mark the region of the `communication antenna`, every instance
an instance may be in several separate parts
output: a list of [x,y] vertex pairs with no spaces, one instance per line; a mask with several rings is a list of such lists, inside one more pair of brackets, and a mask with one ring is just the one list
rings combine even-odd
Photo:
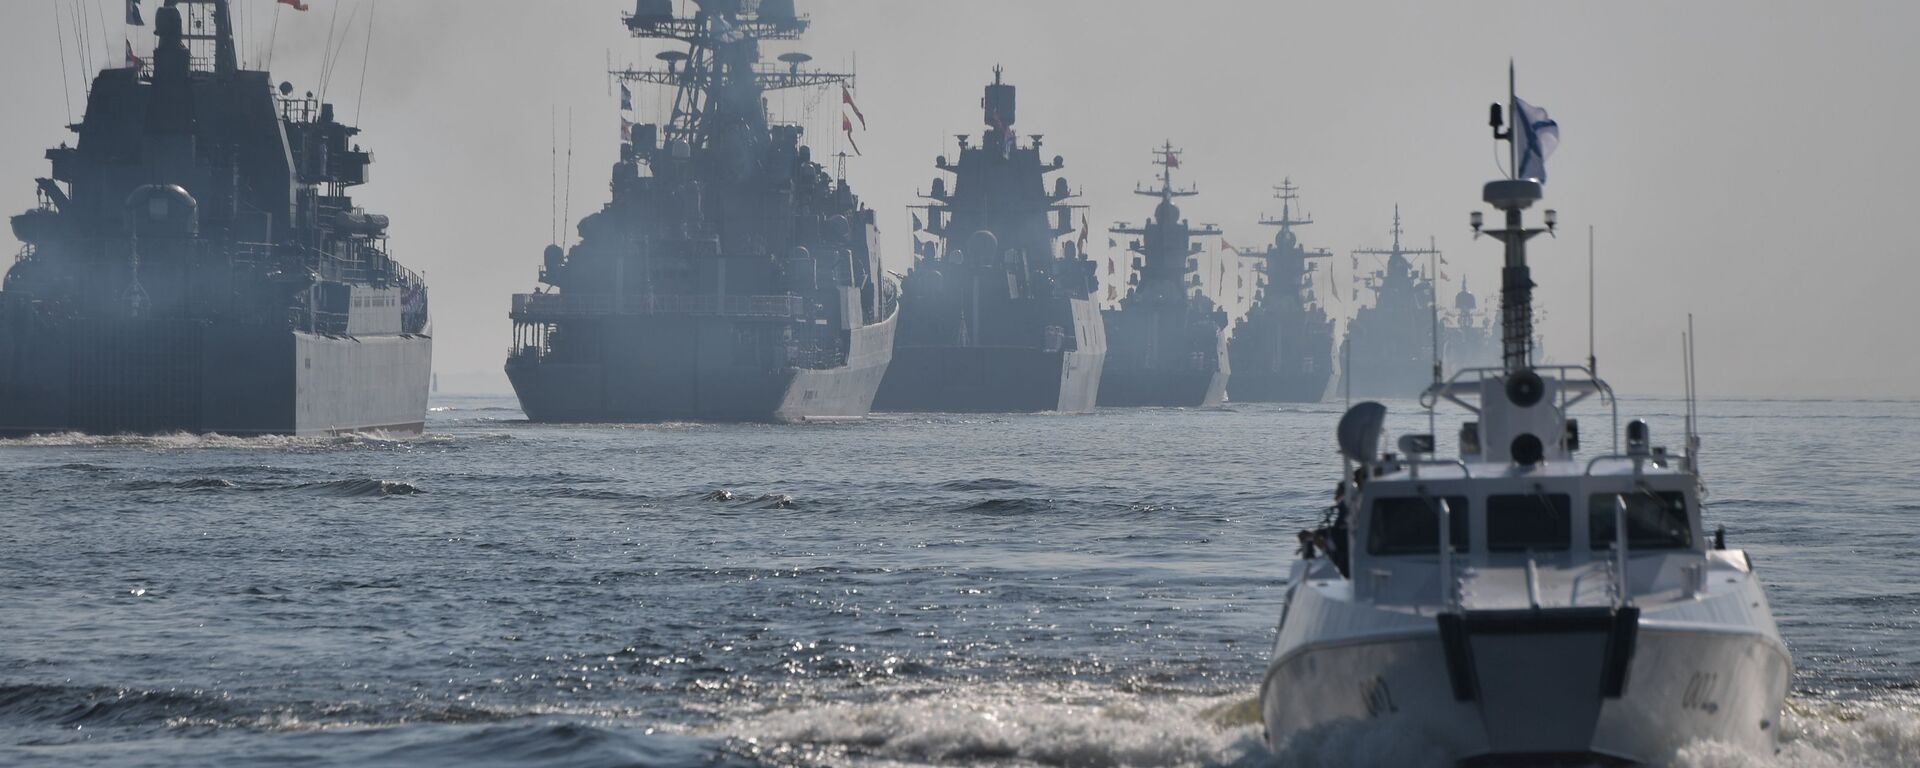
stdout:
[[1589,230],[1589,371],[1590,375],[1597,377],[1597,359],[1595,351],[1595,318],[1596,310],[1595,293],[1594,228],[1591,224]]
[[[1432,384],[1437,388],[1442,379],[1442,364],[1438,339],[1438,274],[1436,261],[1438,253],[1434,238],[1430,236],[1429,259],[1429,274],[1431,327],[1430,331],[1432,368]],[[1437,434],[1436,419],[1437,397],[1428,403],[1429,421],[1429,434]]]

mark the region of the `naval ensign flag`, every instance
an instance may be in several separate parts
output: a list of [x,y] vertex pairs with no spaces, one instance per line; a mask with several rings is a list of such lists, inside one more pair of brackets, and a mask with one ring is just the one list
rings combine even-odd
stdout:
[[1530,178],[1544,183],[1547,179],[1544,163],[1557,146],[1559,139],[1558,125],[1543,108],[1532,106],[1515,95],[1511,113],[1514,118],[1513,137],[1518,168],[1516,178]]

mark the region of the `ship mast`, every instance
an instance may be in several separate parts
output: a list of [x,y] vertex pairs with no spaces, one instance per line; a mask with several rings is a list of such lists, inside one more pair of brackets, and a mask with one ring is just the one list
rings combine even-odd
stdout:
[[[1390,275],[1395,261],[1406,264],[1408,271],[1412,272],[1412,263],[1408,256],[1438,256],[1441,252],[1431,247],[1427,249],[1409,249],[1402,246],[1401,237],[1404,232],[1399,207],[1396,203],[1391,233],[1393,238],[1391,247],[1387,249],[1357,249],[1351,252],[1356,255],[1388,256],[1388,270]],[[1428,274],[1427,279],[1431,280],[1435,277]]]
[[[1287,242],[1301,265],[1300,271],[1304,276],[1307,259],[1329,258],[1333,255],[1329,249],[1323,248],[1310,250],[1299,243],[1297,236],[1292,236],[1294,227],[1315,223],[1309,215],[1303,214],[1303,218],[1294,218],[1291,212],[1291,204],[1300,198],[1297,194],[1299,188],[1291,183],[1290,177],[1284,177],[1282,185],[1274,187],[1274,198],[1282,200],[1283,208],[1280,218],[1262,217],[1259,224],[1279,227],[1283,235],[1275,239]],[[1275,263],[1285,255],[1277,242],[1269,252],[1269,258],[1261,267],[1263,272],[1270,274]],[[1294,286],[1295,294],[1300,296],[1303,307],[1310,299],[1309,289],[1303,286]]]
[[1533,313],[1531,302],[1533,283],[1527,261],[1526,241],[1541,233],[1552,233],[1557,223],[1557,213],[1552,209],[1545,210],[1545,228],[1524,227],[1522,212],[1543,197],[1543,184],[1538,180],[1519,177],[1518,146],[1513,131],[1523,129],[1518,122],[1525,119],[1516,105],[1514,68],[1510,61],[1508,112],[1513,125],[1503,132],[1499,103],[1492,106],[1489,120],[1496,141],[1508,141],[1511,161],[1507,178],[1486,183],[1483,190],[1483,200],[1505,214],[1504,228],[1495,230],[1483,230],[1483,218],[1479,211],[1472,212],[1471,223],[1476,235],[1485,234],[1500,240],[1505,246],[1501,294],[1503,367],[1510,373],[1526,370],[1532,367]]
[[760,64],[760,40],[796,40],[807,30],[811,20],[793,13],[793,2],[762,2],[750,11],[738,9],[738,3],[695,0],[698,9],[692,17],[674,16],[671,3],[641,3],[638,11],[622,16],[633,37],[683,42],[687,51],[663,51],[655,56],[666,65],[664,69],[617,68],[609,74],[623,81],[664,86],[675,90],[672,112],[663,128],[665,141],[685,140],[694,149],[707,147],[717,129],[731,121],[745,121],[756,135],[764,135],[769,122],[763,97],[768,91],[852,83],[853,75],[800,68],[810,58],[798,53],[781,57],[784,66]]

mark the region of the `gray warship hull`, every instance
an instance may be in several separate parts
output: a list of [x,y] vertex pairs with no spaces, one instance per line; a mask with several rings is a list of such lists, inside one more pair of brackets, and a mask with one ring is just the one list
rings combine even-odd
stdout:
[[741,422],[804,422],[860,419],[869,412],[893,354],[895,318],[851,330],[846,365],[822,368],[771,367],[739,363],[732,351],[737,323],[724,317],[632,317],[611,322],[595,362],[553,362],[522,354],[509,359],[506,370],[524,412],[531,421],[570,423],[648,423],[682,421]]
[[[1106,344],[1099,309],[1091,300],[1068,299],[1077,349],[1057,349],[1027,346],[898,345],[874,405],[875,410],[891,412],[944,412],[967,413],[1037,412],[1087,413],[1096,408],[1106,354]],[[909,314],[915,307],[908,305],[902,311]]]
[[1227,384],[1229,395],[1234,402],[1278,402],[1315,403],[1323,401],[1331,377],[1325,372],[1316,373],[1299,371],[1259,371],[1237,370],[1231,376]]
[[1042,412],[1085,413],[1094,409],[1101,384],[1102,353],[1083,351],[1053,351],[1021,347],[916,346],[896,348],[895,358],[873,408],[878,411],[979,413]]
[[[1209,320],[1196,325],[1183,307],[1167,308],[1148,307],[1105,313],[1110,346],[1097,401],[1101,407],[1216,407],[1224,401],[1231,372],[1225,330]],[[1212,333],[1210,345],[1205,334]]]
[[1377,356],[1355,357],[1351,362],[1350,369],[1341,371],[1337,386],[1340,391],[1349,392],[1354,397],[1367,398],[1415,399],[1432,383],[1431,357],[1384,358]]
[[1105,373],[1099,397],[1100,405],[1110,407],[1213,407],[1222,404],[1226,392],[1227,374],[1223,371],[1186,371],[1118,370],[1109,368]]
[[421,433],[431,367],[432,338],[422,335],[351,337],[228,325],[196,320],[86,320],[48,326],[11,312],[0,323],[0,434],[12,436],[69,432],[105,434],[215,433],[237,435],[316,435],[373,431]]

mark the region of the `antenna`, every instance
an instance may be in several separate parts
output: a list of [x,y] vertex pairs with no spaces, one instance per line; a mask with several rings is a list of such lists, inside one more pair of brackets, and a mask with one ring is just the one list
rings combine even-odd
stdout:
[[1589,230],[1589,375],[1597,377],[1597,359],[1595,351],[1595,322],[1596,310],[1595,293],[1594,228],[1591,224]]
[[[1442,380],[1442,366],[1438,336],[1438,273],[1435,261],[1438,253],[1434,238],[1430,236],[1429,259],[1429,275],[1431,327],[1430,331],[1432,364],[1432,383],[1437,390]],[[1428,401],[1429,425],[1429,435],[1437,434],[1436,417],[1437,397]]]

